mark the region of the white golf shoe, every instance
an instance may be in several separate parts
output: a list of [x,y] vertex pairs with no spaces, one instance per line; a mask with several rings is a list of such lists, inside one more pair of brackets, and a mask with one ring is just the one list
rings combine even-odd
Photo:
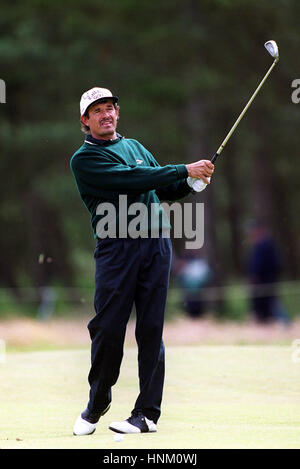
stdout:
[[[96,429],[97,424],[101,416],[103,416],[109,409],[111,404],[109,404],[105,410],[101,413],[91,414],[88,409],[85,409],[77,418],[74,425],[73,430],[73,435],[78,436],[89,435],[94,433]],[[92,423],[84,418],[82,418],[86,416],[93,417],[90,419],[95,421]]]
[[79,415],[76,420],[73,429],[73,435],[77,436],[88,435],[92,434],[95,432],[97,424],[95,424],[91,423],[86,420],[85,420]]
[[155,432],[157,431],[157,427],[155,423],[147,418],[140,412],[135,415],[133,415],[124,421],[118,422],[112,422],[109,427],[109,429],[117,433],[127,434],[138,433]]

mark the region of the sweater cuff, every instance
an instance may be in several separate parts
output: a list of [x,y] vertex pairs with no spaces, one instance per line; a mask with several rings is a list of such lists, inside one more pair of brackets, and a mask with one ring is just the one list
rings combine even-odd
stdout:
[[177,171],[178,179],[184,179],[188,177],[188,172],[185,164],[178,164],[180,165],[175,165],[175,167]]

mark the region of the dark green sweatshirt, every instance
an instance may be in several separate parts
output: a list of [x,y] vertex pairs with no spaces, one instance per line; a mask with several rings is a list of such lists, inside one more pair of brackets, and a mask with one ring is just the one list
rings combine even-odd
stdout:
[[[117,237],[123,235],[119,233],[119,222],[122,215],[119,210],[124,211],[124,204],[120,205],[120,195],[127,200],[127,208],[131,204],[136,202],[143,203],[148,209],[146,228],[150,231],[151,224],[156,223],[151,217],[151,204],[155,204],[160,213],[159,220],[159,231],[169,228],[168,220],[164,217],[160,202],[178,200],[192,192],[186,181],[188,174],[185,164],[160,166],[149,151],[136,140],[124,138],[119,135],[117,139],[108,141],[95,139],[89,134],[84,143],[73,155],[70,163],[80,195],[91,216],[91,221],[95,238],[102,237],[103,227],[99,229],[101,219],[105,214],[99,215],[100,204],[110,202],[115,209],[115,217]],[[128,223],[137,215],[126,215],[126,219]]]

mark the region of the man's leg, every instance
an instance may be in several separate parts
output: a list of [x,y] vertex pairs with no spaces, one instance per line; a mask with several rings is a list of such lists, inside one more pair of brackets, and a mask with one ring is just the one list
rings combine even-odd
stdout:
[[136,312],[136,336],[138,347],[138,359],[140,392],[131,415],[126,421],[112,422],[109,427],[113,431],[120,433],[133,433],[156,432],[156,424],[161,412],[160,408],[162,399],[165,367],[164,358],[164,347],[162,339],[163,326],[171,261],[171,244],[170,239],[140,239],[138,244],[140,257],[140,269],[137,277],[135,298]]
[[138,276],[135,300],[137,317],[136,328],[136,338],[138,346],[138,357],[140,392],[134,407],[133,413],[141,412],[149,419],[156,423],[160,416],[165,370],[165,360],[164,345],[162,339],[163,327],[169,280],[171,262],[172,250],[171,242],[169,238],[154,239],[144,240],[143,259]]
[[95,306],[96,314],[93,319],[89,322],[88,327],[92,341],[91,352],[91,367],[89,375],[90,393],[88,406],[83,416],[90,421],[97,421],[110,404],[111,400],[111,388],[117,381],[123,356],[123,348],[127,323],[132,309],[139,261],[137,250],[131,250],[127,239],[115,239],[113,240],[103,240],[99,242],[95,254],[96,267],[95,280],[96,285],[95,296]]

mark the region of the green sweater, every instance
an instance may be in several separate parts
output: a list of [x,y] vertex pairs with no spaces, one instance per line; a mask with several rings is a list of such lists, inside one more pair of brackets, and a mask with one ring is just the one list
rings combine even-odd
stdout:
[[[84,143],[73,155],[70,163],[76,182],[79,193],[84,203],[91,215],[91,222],[95,238],[103,236],[103,228],[99,228],[99,222],[105,214],[99,214],[99,204],[110,202],[115,209],[116,236],[125,237],[119,233],[119,225],[124,209],[124,204],[120,205],[120,196],[127,200],[127,207],[131,204],[137,202],[143,203],[148,208],[146,228],[149,232],[153,223],[157,223],[157,217],[151,219],[151,203],[160,211],[159,222],[159,231],[169,228],[169,223],[160,205],[161,201],[172,201],[180,199],[193,192],[186,182],[188,174],[185,164],[160,166],[149,151],[136,140],[124,138],[118,135],[118,139],[106,141],[95,139],[88,134]],[[127,224],[137,215],[126,215]]]

